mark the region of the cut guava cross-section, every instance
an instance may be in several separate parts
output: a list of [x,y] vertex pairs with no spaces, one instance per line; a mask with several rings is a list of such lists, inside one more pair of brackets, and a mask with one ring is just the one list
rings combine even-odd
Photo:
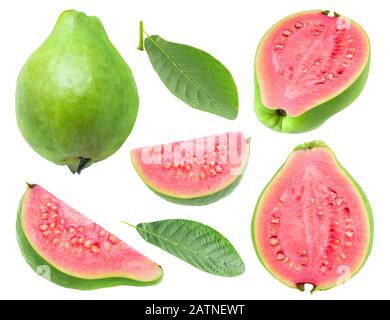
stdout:
[[229,194],[239,183],[249,158],[249,139],[245,139],[244,134],[240,132],[232,132],[213,136],[205,137],[191,140],[171,143],[131,150],[131,156],[134,167],[142,179],[155,193],[172,202],[190,205],[204,205],[215,201]]
[[29,185],[28,189],[21,200],[17,222],[17,231],[18,241],[23,255],[32,268],[38,273],[47,268],[48,279],[62,286],[79,289],[91,289],[121,285],[145,285],[157,283],[163,275],[161,267],[135,250],[101,227],[70,207],[38,185]]
[[299,116],[326,97],[334,95],[342,88],[346,86],[355,78],[367,61],[368,55],[368,43],[367,38],[363,32],[353,24],[343,20],[339,17],[331,17],[321,13],[314,12],[295,16],[280,24],[267,36],[264,45],[259,53],[258,67],[261,75],[260,81],[263,85],[263,102],[272,108],[283,108],[290,116]]
[[[347,105],[360,94],[367,77],[370,54],[370,49],[368,37],[361,27],[354,22],[337,14],[332,15],[328,12],[314,11],[309,11],[296,14],[286,18],[271,28],[261,41],[257,50],[255,67],[257,97],[255,109],[260,119],[268,126],[280,131],[295,132],[306,131],[314,128],[324,122],[328,117]],[[297,119],[316,107],[323,107],[322,112],[303,119]]]
[[256,207],[252,225],[253,241],[260,260],[275,277],[289,286],[302,289],[305,283],[313,284],[315,290],[328,289],[344,282],[360,269],[368,256],[371,248],[373,227],[370,205],[362,190],[346,171],[342,168],[329,148],[321,142],[317,141],[299,146],[289,157],[286,162],[262,193]]

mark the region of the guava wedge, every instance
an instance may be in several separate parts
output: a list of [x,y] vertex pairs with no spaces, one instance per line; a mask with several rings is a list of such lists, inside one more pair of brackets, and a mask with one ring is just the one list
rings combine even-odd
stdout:
[[239,183],[246,167],[249,157],[249,151],[250,139],[246,139],[242,132],[232,132],[185,141],[163,144],[150,147],[145,147],[132,150],[131,155],[132,162],[138,174],[147,186],[158,195],[169,201],[179,204],[188,205],[205,205],[216,201],[230,194]]
[[362,267],[370,253],[373,240],[373,220],[370,204],[364,192],[337,160],[333,152],[320,140],[300,145],[294,150],[263,191],[257,203],[252,222],[252,237],[255,249],[260,260],[267,270],[280,281],[293,288],[304,290],[304,284],[313,284],[313,291],[329,289],[343,283],[357,273]]
[[73,10],[67,10],[61,14],[52,32],[42,45],[32,54],[23,67],[18,78],[16,92],[16,113],[18,126],[27,143],[40,155],[56,164],[68,166],[72,173],[79,173],[92,164],[107,158],[116,152],[126,140],[132,130],[136,120],[139,102],[137,88],[130,68],[110,41],[99,18]]
[[130,285],[143,286],[157,284],[161,279],[163,273],[161,267],[132,248],[104,229],[64,203],[38,185],[28,185],[28,189],[22,198],[19,207],[16,226],[17,238],[22,254],[27,262],[34,271],[52,282],[62,286],[75,289],[86,290],[123,285]]
[[370,61],[370,45],[368,36],[362,28],[355,22],[336,13],[316,10],[298,13],[290,16],[277,23],[265,34],[258,47],[255,59],[255,111],[260,121],[273,130],[290,133],[299,133],[315,129],[325,122],[328,118],[351,104],[361,93],[368,77]]

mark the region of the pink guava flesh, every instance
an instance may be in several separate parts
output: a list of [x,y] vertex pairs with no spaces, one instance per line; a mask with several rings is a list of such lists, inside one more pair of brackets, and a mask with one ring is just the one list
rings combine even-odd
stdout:
[[260,258],[268,270],[283,282],[293,287],[308,283],[313,285],[317,288],[328,288],[343,282],[358,271],[368,254],[370,243],[370,223],[364,202],[350,179],[339,166],[333,154],[327,148],[315,148],[317,149],[295,151],[289,158],[284,166],[271,182],[261,197],[255,212],[254,229],[254,240]]
[[34,250],[45,260],[59,270],[69,275],[86,279],[96,279],[112,277],[121,277],[144,281],[152,281],[161,277],[161,269],[158,265],[141,254],[98,225],[64,203],[38,185],[33,185],[26,193],[22,206],[22,225],[24,233]]
[[131,155],[133,163],[138,173],[147,185],[154,190],[160,193],[180,198],[188,198],[204,196],[221,190],[236,180],[242,173],[245,167],[249,154],[249,141],[244,138],[244,134],[240,132],[233,132],[219,135],[206,137],[185,141],[177,142],[132,150]]
[[256,70],[263,103],[268,109],[283,109],[290,117],[298,116],[347,89],[362,72],[369,58],[369,41],[367,36],[360,26],[344,17],[336,16],[330,16],[319,11],[309,11],[290,16],[277,24],[269,31],[260,43],[256,56]]

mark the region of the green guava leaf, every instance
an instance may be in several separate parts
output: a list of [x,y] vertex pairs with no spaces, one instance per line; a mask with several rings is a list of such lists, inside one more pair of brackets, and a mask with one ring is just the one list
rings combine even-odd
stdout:
[[201,270],[218,276],[233,277],[242,274],[245,270],[245,266],[240,256],[231,243],[225,237],[215,230],[208,226],[194,221],[179,219],[170,219],[155,222],[138,224],[136,228],[141,237],[148,242],[162,249]]
[[236,85],[232,76],[228,69],[219,61],[209,54],[199,49],[186,45],[167,41],[156,34],[145,39],[144,46],[153,67],[166,87],[177,97],[187,104],[194,108],[221,116],[232,120],[237,117],[238,109],[238,94]]

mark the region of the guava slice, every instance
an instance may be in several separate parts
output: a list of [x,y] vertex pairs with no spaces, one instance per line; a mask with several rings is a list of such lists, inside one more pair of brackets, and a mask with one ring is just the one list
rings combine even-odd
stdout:
[[370,254],[373,238],[373,223],[370,205],[364,192],[337,160],[333,152],[320,140],[298,146],[263,191],[256,206],[252,223],[252,236],[255,248],[260,260],[269,272],[286,285],[303,290],[305,283],[314,285],[313,291],[328,289],[344,282],[357,273],[363,265]]
[[277,131],[294,133],[307,131],[317,128],[331,116],[344,108],[357,98],[363,89],[368,76],[370,60],[370,46],[367,34],[357,23],[337,14],[332,14],[328,11],[308,11],[295,14],[280,21],[269,30],[261,41],[258,47],[255,60],[255,110],[258,117],[265,125]]
[[17,239],[24,258],[34,271],[51,281],[59,285],[70,288],[85,290],[122,285],[149,285],[158,283],[163,275],[161,267],[135,250],[101,227],[70,207],[38,185],[30,185],[21,200],[17,217]]
[[245,138],[242,132],[231,132],[207,137],[135,149],[131,151],[132,162],[137,172],[146,185],[157,194],[169,201],[180,204],[191,205],[205,205],[216,201],[230,194],[240,181],[249,158],[249,148],[250,140]]

